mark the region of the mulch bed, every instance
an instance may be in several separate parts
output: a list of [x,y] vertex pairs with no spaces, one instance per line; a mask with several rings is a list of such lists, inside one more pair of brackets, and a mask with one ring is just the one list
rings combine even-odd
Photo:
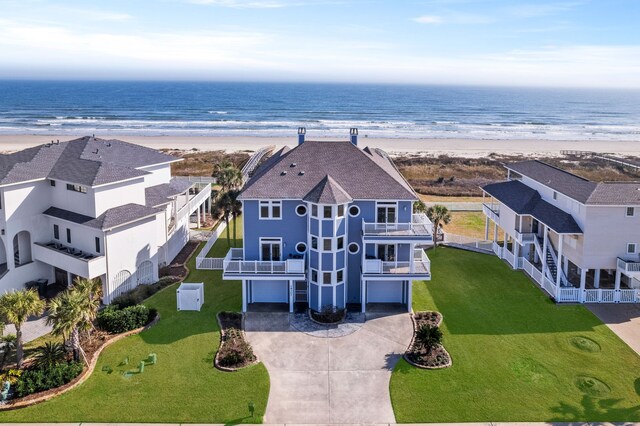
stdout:
[[243,314],[232,312],[221,312],[217,314],[217,319],[220,326],[221,338],[220,346],[214,360],[214,366],[223,371],[231,372],[256,364],[258,360],[246,338],[243,328]]
[[310,309],[309,312],[310,317],[314,322],[328,325],[342,323],[345,319],[346,313],[346,309],[341,309],[334,311],[324,311],[318,312]]
[[430,353],[424,348],[415,344],[415,331],[424,325],[437,326],[441,325],[443,318],[439,312],[431,311],[424,311],[422,312],[416,312],[412,317],[414,328],[414,337],[411,342],[407,351],[404,355],[405,360],[411,364],[419,368],[430,369],[437,369],[450,367],[452,363],[451,357],[443,345],[439,345],[432,349]]
[[171,264],[161,268],[159,272],[160,277],[170,276],[174,276],[183,278],[187,276],[188,270],[185,265],[197,248],[199,243],[195,241],[189,241],[183,248],[176,257]]

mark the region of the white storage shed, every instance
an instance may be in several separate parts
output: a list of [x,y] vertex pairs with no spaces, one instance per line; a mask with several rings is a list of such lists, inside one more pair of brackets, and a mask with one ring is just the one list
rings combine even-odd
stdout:
[[182,283],[176,291],[177,301],[177,310],[181,311],[192,310],[199,311],[204,302],[204,283]]

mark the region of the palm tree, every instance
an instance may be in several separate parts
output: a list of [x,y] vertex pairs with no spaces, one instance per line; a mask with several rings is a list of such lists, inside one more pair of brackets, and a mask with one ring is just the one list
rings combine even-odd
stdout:
[[427,208],[424,202],[420,200],[417,200],[413,205],[413,212],[416,213],[425,213],[427,210]]
[[230,248],[230,233],[229,220],[235,201],[229,192],[225,192],[219,198],[215,205],[216,209],[223,218],[226,224],[226,232],[227,244]]
[[415,342],[420,346],[426,349],[429,356],[433,349],[437,346],[441,344],[442,338],[442,333],[438,326],[434,326],[426,324],[424,324],[417,329],[415,337]]
[[233,235],[234,247],[237,241],[237,218],[241,215],[242,211],[242,203],[238,199],[240,192],[239,190],[231,190],[227,192],[230,202],[230,213],[233,219]]
[[2,349],[3,353],[0,369],[4,369],[5,365],[6,365],[6,361],[9,355],[16,347],[16,334],[8,334],[8,335],[0,337],[0,344],[2,345]]
[[18,370],[22,367],[24,353],[23,349],[22,332],[22,325],[27,321],[30,316],[39,315],[45,310],[45,304],[34,289],[23,290],[15,291],[6,293],[0,297],[0,314],[5,320],[8,323],[14,324],[16,331],[16,361]]
[[213,170],[212,177],[219,178],[220,174],[221,174],[222,170],[233,167],[235,167],[233,163],[227,159],[222,159],[222,160],[215,164]]
[[448,208],[442,205],[437,204],[432,206],[427,209],[427,216],[433,224],[434,240],[434,247],[437,247],[438,235],[443,225],[449,224],[452,218]]
[[43,369],[52,367],[64,361],[66,354],[64,346],[62,343],[48,341],[43,346],[39,346],[34,352],[33,362],[36,366]]
[[237,188],[241,186],[243,182],[243,177],[242,173],[239,169],[233,166],[221,170],[218,176],[218,182],[222,188],[223,191],[228,191]]
[[95,302],[96,314],[97,316],[97,308],[99,308],[99,303],[102,297],[102,282],[98,279],[90,279],[79,277],[78,276],[74,282],[73,288],[87,295],[88,298]]
[[49,315],[47,319],[47,324],[52,325],[52,334],[60,336],[66,341],[70,342],[74,355],[74,359],[78,361],[80,352],[84,355],[80,343],[80,332],[92,330],[99,304],[98,299],[88,297],[86,289],[78,288],[72,288],[63,292],[50,301],[49,308]]

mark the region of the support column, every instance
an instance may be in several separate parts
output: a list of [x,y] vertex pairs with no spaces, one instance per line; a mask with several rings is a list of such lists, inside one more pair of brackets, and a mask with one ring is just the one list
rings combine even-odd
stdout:
[[242,312],[247,312],[247,280],[242,280]]
[[67,287],[70,288],[74,285],[73,284],[72,273],[67,271]]
[[411,312],[412,310],[412,280],[408,280],[407,283],[407,306],[408,312]]
[[544,226],[543,231],[543,239],[542,260],[541,258],[542,266],[542,274],[543,280],[542,284],[544,284],[544,280],[546,279],[546,272],[548,268],[547,261],[548,236],[548,229],[547,227],[543,225]]
[[197,228],[200,228],[201,226],[200,217],[201,219],[200,212],[200,208],[199,205],[196,211],[197,213]]
[[584,304],[585,296],[586,281],[586,277],[588,270],[586,269],[582,269],[581,267],[580,274],[580,284],[579,301]]
[[410,273],[413,274],[415,270],[414,260],[415,260],[414,252],[415,248],[415,243],[411,243],[410,246],[409,260],[410,262]]
[[497,223],[494,222],[494,231],[493,242],[497,242],[498,236],[498,227]]
[[557,269],[556,282],[556,287],[560,288],[561,279],[561,275],[563,271],[562,266],[563,243],[563,234],[559,234],[558,253],[556,268]]
[[619,290],[620,289],[621,279],[622,272],[619,270],[620,269],[616,270],[615,283],[615,290]]
[[594,288],[599,288],[600,282],[601,268],[600,270],[599,268],[594,270]]
[[514,257],[514,262],[513,269],[517,269],[518,265],[519,251],[519,245],[515,239],[513,243],[514,253],[513,251]]
[[361,280],[361,312],[365,314],[366,308],[366,280],[362,279]]
[[485,240],[488,240],[489,238],[489,228],[490,220],[488,216],[486,216],[485,219]]
[[293,280],[289,280],[289,312],[293,314],[294,308],[294,298],[295,294],[294,287],[294,282]]

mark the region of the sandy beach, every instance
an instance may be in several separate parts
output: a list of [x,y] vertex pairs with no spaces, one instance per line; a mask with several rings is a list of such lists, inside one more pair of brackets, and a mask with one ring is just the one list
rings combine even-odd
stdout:
[[[381,148],[392,154],[405,154],[409,153],[435,156],[445,154],[458,157],[474,158],[486,156],[492,153],[507,155],[550,156],[559,155],[560,151],[573,150],[640,156],[640,141],[561,141],[539,140],[487,140],[465,139],[382,139],[367,138],[360,136],[359,145]],[[157,149],[196,150],[206,151],[211,150],[240,151],[244,150],[253,151],[266,145],[285,146],[295,146],[297,139],[296,134],[289,137],[248,137],[192,136],[131,136],[98,134],[95,136],[108,139],[115,138]],[[64,141],[75,138],[69,135],[63,136],[26,135],[0,135],[0,152],[10,152],[56,140]]]

